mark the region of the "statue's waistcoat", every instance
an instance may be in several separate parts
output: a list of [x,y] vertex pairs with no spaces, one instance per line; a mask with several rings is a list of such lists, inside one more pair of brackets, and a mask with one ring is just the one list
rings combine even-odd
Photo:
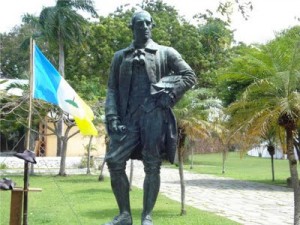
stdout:
[[[131,47],[129,47],[123,51],[122,59],[120,63],[119,80],[119,89],[120,107],[120,111],[119,111],[121,118],[124,118],[127,109],[131,85],[133,73],[133,69],[134,49]],[[153,42],[149,47],[145,48],[145,69],[150,83],[157,83],[161,76],[161,71],[162,63],[160,59],[161,55],[159,49],[159,45]]]
[[128,103],[128,107],[127,111],[131,113],[132,113],[137,110],[137,108],[145,103],[145,99],[149,99],[150,97],[150,82],[147,73],[145,69],[145,65],[144,64],[137,61],[133,63],[133,73],[131,79],[131,86],[130,90]]

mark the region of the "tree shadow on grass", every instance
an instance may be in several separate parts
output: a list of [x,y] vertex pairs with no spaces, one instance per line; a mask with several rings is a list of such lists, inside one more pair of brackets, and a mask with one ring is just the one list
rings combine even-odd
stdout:
[[61,183],[68,183],[72,184],[81,183],[100,183],[100,184],[102,183],[98,181],[98,176],[91,176],[87,175],[85,176],[81,175],[79,176],[76,175],[72,176],[68,176],[64,177],[60,176],[55,176],[52,178]]
[[103,188],[99,187],[101,188],[86,188],[86,189],[84,188],[80,190],[75,190],[69,193],[76,194],[83,194],[90,195],[96,193],[103,193],[101,194],[105,193],[113,195],[113,193],[111,189]]

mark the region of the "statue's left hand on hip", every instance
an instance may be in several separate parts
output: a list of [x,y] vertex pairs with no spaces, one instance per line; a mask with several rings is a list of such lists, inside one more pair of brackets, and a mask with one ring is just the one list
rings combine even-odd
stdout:
[[175,102],[174,96],[172,92],[164,92],[162,93],[161,93],[157,101],[158,108],[159,107],[164,109],[168,108],[173,107]]

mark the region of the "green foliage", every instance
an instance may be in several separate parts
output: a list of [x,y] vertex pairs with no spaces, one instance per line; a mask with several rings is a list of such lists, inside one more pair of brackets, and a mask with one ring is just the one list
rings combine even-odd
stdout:
[[[86,151],[84,155],[81,160],[79,167],[80,168],[85,168],[87,167],[88,155],[89,155],[88,153],[89,149],[90,151],[94,151],[97,150],[96,146],[87,144],[87,145],[84,146],[84,147]],[[89,161],[91,169],[92,168],[93,168],[95,164],[94,157],[92,156],[90,156],[90,161]]]
[[180,21],[184,21],[183,20],[179,15],[177,10],[173,7],[166,4],[161,1],[144,1],[144,5],[143,9],[149,12],[152,16],[155,22],[156,26],[153,30],[153,36],[155,41],[156,39],[159,44],[170,46],[173,46],[174,42],[178,36],[183,37],[182,31],[181,28]]
[[[248,141],[252,140],[260,141],[256,138],[262,138],[269,137],[269,133],[276,133],[273,135],[280,137],[282,133],[281,126],[289,129],[293,129],[300,119],[300,71],[299,58],[300,40],[298,35],[289,36],[289,32],[284,34],[262,48],[261,53],[265,55],[264,59],[268,59],[264,62],[269,62],[270,75],[263,79],[257,79],[246,87],[239,99],[230,105],[227,111],[229,116],[228,124],[230,128],[234,133],[238,132],[246,135]],[[290,54],[285,53],[281,54],[278,52],[285,50]],[[282,138],[276,138],[281,141],[283,145]],[[288,121],[284,120],[288,117]],[[293,124],[291,127],[289,123]],[[300,29],[296,27],[294,29]]]
[[24,96],[26,97],[9,96],[5,94],[1,94],[0,103],[0,114],[1,134],[4,135],[7,139],[8,140],[17,143],[18,141],[22,136],[27,123],[28,111],[28,99],[26,95]]
[[221,108],[220,102],[219,100],[214,98],[215,93],[214,93],[213,89],[201,88],[196,88],[198,89],[193,89],[187,92],[180,101],[176,104],[175,109],[175,113],[178,118],[183,118],[196,117],[200,119],[207,120],[208,120],[209,113],[211,107]]
[[217,138],[221,139],[222,133],[225,132],[225,129],[221,129],[221,125],[216,123],[217,119],[215,114],[220,114],[222,110],[222,106],[220,101],[212,96],[215,95],[212,89],[199,88],[188,91],[179,102],[175,105],[174,111],[176,115],[179,133],[179,151],[187,153],[190,148],[189,144],[193,143],[197,140],[201,139],[206,141],[212,143],[212,138],[218,139]]
[[[19,143],[24,143],[24,135],[27,130],[28,123],[29,103],[29,94],[28,85],[10,85],[6,91],[0,93],[0,113],[1,135],[3,135],[7,141],[11,143],[10,147],[15,146]],[[38,124],[45,119],[45,115],[48,113],[51,108],[51,105],[41,101],[33,101],[32,124],[32,130],[38,133]],[[5,94],[7,90],[8,91],[12,88],[16,88],[16,87],[22,90],[23,92],[22,96],[17,96]],[[4,149],[7,150],[13,150],[11,149]]]
[[298,49],[297,44],[299,41],[299,25],[292,28],[278,33],[276,39],[264,45],[258,46],[249,46],[241,45],[233,49],[232,58],[228,66],[219,70],[218,73],[218,82],[217,89],[219,94],[219,98],[223,100],[225,106],[229,105],[240,98],[242,94],[250,84],[259,80],[273,76],[278,72],[289,71],[291,66],[296,67],[292,70],[299,70],[299,55],[295,55],[295,49]]
[[200,77],[201,85],[205,87],[214,87],[216,82],[216,70],[225,66],[229,57],[229,48],[233,40],[233,35],[231,30],[229,30],[229,23],[218,18],[214,16],[212,12],[208,11],[205,13],[200,13],[194,16],[198,21],[197,30],[198,28],[199,41],[202,46],[202,57],[198,59],[201,66],[200,72],[201,76]]
[[181,25],[177,31],[172,37],[172,43],[171,45],[181,53],[185,59],[193,69],[200,80],[202,76],[202,75],[205,70],[205,65],[204,67],[205,59],[205,54],[203,54],[203,45],[199,36],[199,32],[196,27],[186,22],[182,22]]
[[[297,85],[299,89],[300,75],[294,76],[288,72],[280,73],[268,79],[255,82],[249,86],[243,94],[241,99],[230,105],[228,111],[231,116],[229,123],[233,129],[246,132],[255,136],[260,136],[277,126],[278,128],[278,120],[281,115],[287,114],[291,116],[295,121],[299,120],[300,110],[300,93],[295,90]],[[289,81],[294,80],[294,83]]]
[[75,89],[78,94],[83,97],[87,101],[91,101],[91,102],[100,100],[99,99],[99,98],[104,97],[106,93],[104,85],[100,85],[99,76],[98,77],[94,76],[89,78],[85,76],[84,75],[80,76],[75,75],[69,82],[71,86]]
[[276,68],[276,71],[296,70],[300,71],[300,53],[299,55],[300,41],[299,33],[300,31],[300,26],[294,26],[294,27],[282,31],[276,34],[276,38],[268,43],[264,47],[263,45],[263,50],[267,52],[271,59],[276,59],[271,61],[274,68]]
[[[90,80],[95,84],[99,85],[98,90],[102,89],[104,85],[106,86],[111,60],[115,51],[126,47],[130,42],[132,38],[131,32],[127,26],[127,21],[129,21],[129,14],[127,19],[117,16],[111,15],[105,18],[100,17],[100,23],[90,24],[90,30],[87,34],[86,43],[84,46],[77,48],[69,49],[67,60],[67,68],[66,75],[71,79],[75,76],[79,80],[83,79]],[[97,83],[94,79],[98,79]]]
[[3,170],[8,168],[8,166],[4,163],[0,163],[0,170]]
[[25,27],[15,27],[15,29],[9,33],[0,34],[0,40],[1,50],[0,48],[1,54],[0,52],[1,57],[0,58],[1,70],[6,78],[17,78],[21,79],[28,78],[29,62],[29,52],[21,48],[21,44],[23,41],[24,36],[30,31]]
[[[78,167],[79,168],[87,168],[87,164],[88,158],[86,154],[85,156],[83,156]],[[93,157],[90,157],[90,168],[93,168],[95,164]]]
[[52,42],[52,44],[57,44],[62,40],[64,40],[64,45],[71,47],[73,42],[81,43],[84,38],[85,34],[85,26],[87,25],[87,21],[79,14],[75,11],[79,9],[91,13],[96,16],[98,15],[93,7],[93,1],[85,1],[67,0],[69,1],[61,0],[57,0],[56,5],[52,7],[47,7],[42,10],[39,17],[39,23],[44,36],[45,36],[48,41]]
[[274,68],[272,68],[272,62],[270,58],[267,54],[256,47],[242,45],[234,49],[232,58],[230,64],[226,67],[218,71],[218,83],[217,88],[219,97],[223,100],[225,106],[226,106],[238,99],[243,91],[252,83],[257,80],[273,75],[275,72]]

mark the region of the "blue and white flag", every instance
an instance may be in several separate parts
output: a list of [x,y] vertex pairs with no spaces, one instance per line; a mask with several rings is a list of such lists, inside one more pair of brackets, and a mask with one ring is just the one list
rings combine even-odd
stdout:
[[51,63],[43,54],[36,45],[34,45],[33,62],[33,98],[40,99],[58,106],[64,111],[68,113],[73,116],[78,127],[80,131],[83,135],[97,135],[98,133],[92,122],[94,115],[90,107],[83,101],[69,84],[65,80],[59,73]]

